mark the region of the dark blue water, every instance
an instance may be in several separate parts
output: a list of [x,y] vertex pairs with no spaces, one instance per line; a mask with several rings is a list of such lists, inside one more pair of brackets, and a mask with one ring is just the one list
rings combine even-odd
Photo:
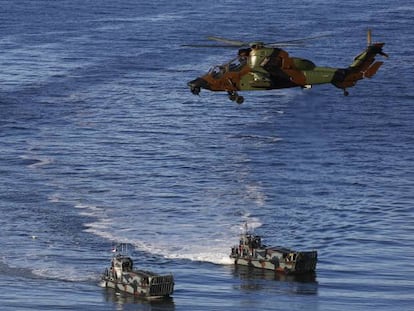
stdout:
[[[414,304],[414,155],[413,92],[412,81],[414,59],[413,22],[414,7],[410,1],[400,0],[390,3],[374,1],[292,1],[288,3],[238,1],[196,2],[82,1],[2,1],[0,16],[0,205],[1,209],[0,304],[2,310],[389,310],[410,310]],[[294,89],[243,94],[246,102],[238,107],[223,94],[204,92],[195,98],[186,87],[186,82],[206,72],[211,65],[230,60],[237,51],[181,48],[181,44],[200,43],[208,34],[244,40],[280,41],[310,36],[331,35],[309,43],[306,47],[287,49],[291,54],[312,59],[317,65],[346,66],[366,46],[366,28],[372,28],[374,40],[383,41],[390,57],[372,80],[361,81],[348,98],[330,84],[307,90]],[[268,243],[319,251],[316,280],[276,277],[272,274],[233,268],[227,256],[246,220]],[[155,303],[141,301],[98,288],[97,279],[109,262],[111,246],[120,242],[128,243],[137,265],[160,272],[174,272],[177,287],[172,300]]]

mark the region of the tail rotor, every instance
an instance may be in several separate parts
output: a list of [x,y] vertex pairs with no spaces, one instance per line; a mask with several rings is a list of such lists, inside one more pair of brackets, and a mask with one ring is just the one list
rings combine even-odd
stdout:
[[368,29],[367,34],[367,45],[368,47],[372,45],[372,33],[371,29]]

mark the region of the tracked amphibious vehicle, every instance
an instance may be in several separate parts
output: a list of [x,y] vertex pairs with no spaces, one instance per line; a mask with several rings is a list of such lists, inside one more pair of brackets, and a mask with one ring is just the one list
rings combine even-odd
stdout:
[[133,268],[133,262],[131,258],[121,253],[117,253],[111,260],[111,266],[106,269],[100,280],[100,286],[113,289],[140,297],[151,298],[161,298],[170,296],[173,292],[174,286],[174,279],[172,274],[162,275],[143,270],[137,270]]
[[317,251],[297,251],[283,247],[278,246],[274,247],[269,247],[262,244],[261,237],[257,235],[253,235],[246,230],[240,237],[239,245],[232,247],[230,256],[236,265],[248,266],[263,269],[272,270],[287,274],[297,274],[312,273],[316,271],[317,257]]

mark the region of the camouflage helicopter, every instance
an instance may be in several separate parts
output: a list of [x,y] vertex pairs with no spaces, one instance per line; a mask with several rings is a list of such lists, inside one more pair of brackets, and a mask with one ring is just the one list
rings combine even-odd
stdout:
[[[204,75],[187,83],[193,95],[199,95],[201,89],[213,91],[227,91],[230,100],[234,101],[241,105],[245,99],[237,93],[241,91],[266,90],[296,87],[310,88],[314,85],[330,83],[343,90],[345,96],[350,95],[346,88],[353,87],[359,80],[373,77],[384,62],[374,60],[377,54],[388,57],[382,50],[384,43],[372,43],[371,31],[368,30],[367,39],[368,43],[366,49],[354,58],[353,63],[346,68],[319,67],[309,60],[291,56],[284,50],[280,48],[281,44],[266,44],[262,42],[255,42],[249,43],[217,37],[208,37],[208,39],[224,43],[213,47],[239,47],[238,56],[225,64],[214,66]],[[303,39],[286,41],[287,44],[302,41]],[[213,45],[186,45],[196,47],[204,47]],[[316,37],[306,39],[316,39]]]

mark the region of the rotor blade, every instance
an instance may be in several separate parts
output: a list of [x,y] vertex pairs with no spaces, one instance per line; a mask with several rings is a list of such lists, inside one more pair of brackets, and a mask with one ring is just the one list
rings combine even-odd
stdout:
[[299,43],[301,42],[295,43],[285,43],[281,42],[279,43],[275,43],[265,44],[266,47],[280,48],[287,47],[303,47],[307,45],[304,43]]
[[277,42],[265,44],[268,45],[272,45],[277,46],[293,44],[304,44],[305,42],[305,41],[317,39],[330,36],[331,35],[320,35],[318,36],[309,37],[290,40]]
[[214,36],[210,36],[206,38],[209,40],[211,40],[220,42],[225,43],[228,45],[236,46],[239,47],[248,45],[248,43],[242,41],[236,40],[232,40],[224,38]]
[[181,45],[181,47],[185,47],[200,48],[233,48],[234,50],[235,46],[233,45],[226,45],[208,44],[183,44],[185,45]]

